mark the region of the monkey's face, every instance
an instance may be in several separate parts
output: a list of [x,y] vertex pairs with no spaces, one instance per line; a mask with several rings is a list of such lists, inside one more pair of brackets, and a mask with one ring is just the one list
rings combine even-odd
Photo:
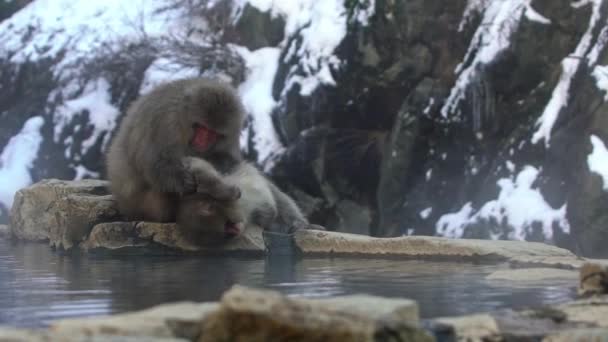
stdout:
[[240,235],[244,230],[244,219],[237,208],[235,204],[227,204],[208,199],[194,199],[183,202],[178,213],[177,222],[180,228],[196,242],[205,245],[211,245],[226,242]]
[[236,148],[238,149],[240,133],[243,126],[244,112],[241,102],[237,95],[231,90],[227,88],[202,84],[195,88],[188,91],[185,100],[185,105],[187,109],[187,119],[191,128],[189,143],[196,153],[201,155],[225,152]]
[[215,145],[218,139],[223,137],[214,130],[210,128],[203,124],[195,123],[192,126],[193,133],[190,142],[190,146],[197,152],[201,153],[205,153]]

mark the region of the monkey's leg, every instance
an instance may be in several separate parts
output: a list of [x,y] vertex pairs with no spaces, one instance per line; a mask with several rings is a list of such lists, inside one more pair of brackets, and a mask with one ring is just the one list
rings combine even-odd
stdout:
[[276,223],[283,225],[282,228],[287,230],[287,232],[291,233],[297,230],[303,229],[326,230],[325,227],[318,225],[309,223],[294,200],[283,192],[275,185],[271,181],[267,180],[267,181],[275,199],[277,205],[278,219]]
[[222,178],[222,175],[214,168],[212,164],[203,159],[194,157],[186,157],[182,159],[182,163],[185,167],[192,175],[197,185],[196,191],[200,193],[204,193],[217,200],[224,201],[231,201],[239,199],[241,195],[240,189],[236,186],[225,182]]
[[175,218],[175,200],[161,193],[152,191],[148,191],[143,193],[140,199],[140,208],[144,220],[156,222],[172,222]]

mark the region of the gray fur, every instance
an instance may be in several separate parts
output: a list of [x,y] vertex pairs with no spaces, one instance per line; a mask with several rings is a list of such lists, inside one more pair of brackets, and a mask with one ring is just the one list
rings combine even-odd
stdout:
[[[239,137],[244,117],[243,107],[235,91],[230,86],[204,78],[196,78],[175,81],[162,85],[135,101],[130,107],[120,126],[107,154],[107,168],[111,191],[116,198],[120,210],[128,218],[163,222],[174,221],[179,200],[185,194],[201,192],[221,201],[238,198],[239,190],[223,181],[218,170],[225,173],[242,161],[239,146]],[[189,145],[194,133],[193,127],[195,123],[204,124],[223,136],[205,151],[198,151]],[[191,157],[196,157],[200,162],[192,162]]]

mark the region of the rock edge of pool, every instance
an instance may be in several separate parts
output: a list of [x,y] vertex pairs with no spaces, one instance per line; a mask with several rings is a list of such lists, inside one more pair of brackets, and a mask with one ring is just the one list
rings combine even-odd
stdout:
[[581,271],[579,288],[591,289],[595,296],[553,306],[519,311],[507,310],[464,316],[420,321],[417,302],[411,300],[358,295],[320,299],[292,299],[273,291],[236,286],[225,292],[219,303],[200,303],[186,302],[162,305],[143,311],[96,318],[61,320],[53,323],[46,329],[32,330],[0,328],[0,341],[282,341],[404,341],[525,339],[553,341],[594,340],[608,339],[608,297],[602,295],[608,287],[607,261],[580,258],[567,250],[541,243],[514,241],[473,240],[414,236],[391,238],[376,238],[353,234],[308,230],[302,230],[290,235],[264,232],[258,227],[248,227],[241,236],[219,247],[207,248],[189,242],[173,224],[142,222],[126,222],[121,219],[112,196],[107,193],[107,182],[99,180],[66,181],[45,180],[17,192],[11,212],[10,226],[0,226],[0,237],[23,241],[46,242],[55,248],[84,253],[154,253],[213,254],[290,255],[301,257],[324,255],[373,258],[423,259],[484,262],[510,265],[513,270],[501,271],[491,275],[493,279],[517,282],[530,280],[551,283],[552,279],[568,279],[577,284],[577,269]]

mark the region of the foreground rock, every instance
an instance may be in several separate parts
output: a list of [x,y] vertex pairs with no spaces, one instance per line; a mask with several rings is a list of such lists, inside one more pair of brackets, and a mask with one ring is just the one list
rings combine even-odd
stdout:
[[419,325],[417,303],[406,299],[384,298],[358,295],[316,300],[288,298],[274,291],[257,290],[236,286],[226,292],[219,303],[179,303],[163,305],[143,311],[106,317],[66,320],[53,323],[48,330],[34,331],[0,328],[0,341],[235,341],[424,341],[602,341],[608,337],[608,297],[596,297],[543,308],[518,311],[508,310],[457,317],[448,317],[429,320]]
[[187,340],[195,340],[201,333],[201,323],[209,314],[218,309],[218,303],[194,303],[184,302],[157,306],[148,310],[106,317],[82,319],[75,319],[62,321],[52,324],[50,330],[65,335],[86,335],[90,336],[103,335],[126,336],[136,336],[150,338],[183,338]]
[[547,308],[518,311],[505,310],[493,313],[449,318],[441,318],[431,321],[430,328],[439,339],[469,341],[499,341],[504,340],[527,341],[604,341],[608,336],[608,297],[599,297],[591,299],[572,302]]
[[237,286],[225,293],[219,304],[211,303],[181,303],[165,305],[139,312],[103,318],[96,318],[61,321],[53,324],[49,330],[53,333],[68,336],[89,336],[108,335],[146,338],[180,338],[193,341],[375,341],[374,336],[398,336],[405,341],[432,341],[430,337],[418,328],[418,308],[415,302],[405,299],[390,299],[368,296],[350,296],[316,300],[290,299],[276,292],[255,290]]
[[348,297],[335,300],[322,300],[316,301],[289,299],[275,292],[251,290],[240,287],[236,287],[225,294],[222,299],[220,309],[209,316],[204,322],[201,342],[223,341],[369,341],[394,339],[405,341],[432,341],[431,337],[413,325],[417,319],[417,306],[413,301],[399,300],[390,301],[373,297],[361,296]]
[[12,234],[17,238],[32,241],[49,241],[52,246],[68,249],[78,244],[85,239],[94,225],[98,223],[119,220],[120,216],[113,199],[108,194],[106,188],[108,182],[97,180],[69,181],[50,180],[45,180],[16,192],[11,214],[11,226]]

